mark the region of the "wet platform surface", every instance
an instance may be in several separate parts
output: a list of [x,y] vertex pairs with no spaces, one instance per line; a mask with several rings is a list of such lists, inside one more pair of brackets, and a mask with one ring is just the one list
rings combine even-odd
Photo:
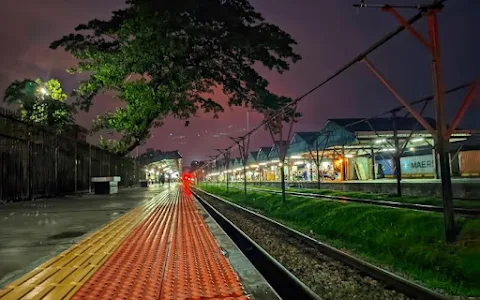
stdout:
[[[9,241],[1,246],[2,256],[1,270],[4,274],[4,281],[9,281],[0,292],[0,299],[276,299],[275,294],[257,271],[202,209],[186,188],[179,185],[145,190],[137,189],[110,196],[89,196],[78,198],[19,203],[3,206],[0,213],[6,226],[0,230],[0,239]],[[96,229],[105,223],[109,223],[86,236],[74,238],[70,236]],[[4,266],[3,253],[8,257]],[[42,260],[49,256],[49,260],[39,264]]]
[[110,195],[92,195],[76,196],[53,199],[46,199],[28,202],[11,203],[0,205],[0,255],[2,259],[0,265],[0,287],[10,280],[38,265],[38,262],[57,254],[73,245],[86,234],[123,215],[129,210],[152,197],[160,192],[159,188],[144,190],[134,188],[123,190],[120,194]]

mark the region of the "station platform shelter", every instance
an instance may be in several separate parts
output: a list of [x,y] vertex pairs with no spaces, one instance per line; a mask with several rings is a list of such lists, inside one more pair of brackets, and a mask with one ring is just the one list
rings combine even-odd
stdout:
[[[333,182],[361,181],[395,178],[398,171],[404,179],[439,179],[438,155],[435,150],[435,139],[428,131],[422,128],[413,117],[394,120],[387,118],[359,119],[329,119],[322,130],[310,132],[294,132],[290,141],[275,141],[273,145],[256,149],[248,153],[248,158],[245,163],[241,157],[233,158],[229,161],[228,168],[223,160],[217,160],[215,164],[206,170],[207,180],[221,182],[228,177],[230,181],[243,181],[244,176],[250,182],[270,182],[279,181],[282,167],[288,181],[306,182],[319,180]],[[452,131],[447,149],[450,162],[451,176],[459,178],[480,177],[480,132],[472,130],[459,130]],[[426,117],[429,124],[435,129],[435,120]],[[395,161],[394,156],[399,156],[399,163]],[[286,149],[285,153],[281,154],[281,148]],[[244,163],[247,170],[244,175]]]
[[0,257],[0,299],[225,299],[275,299],[263,278],[218,225],[201,206],[185,186],[173,183],[169,185],[144,188],[138,187],[121,191],[115,195],[90,195],[65,199],[49,199],[31,202],[5,204],[0,212]]

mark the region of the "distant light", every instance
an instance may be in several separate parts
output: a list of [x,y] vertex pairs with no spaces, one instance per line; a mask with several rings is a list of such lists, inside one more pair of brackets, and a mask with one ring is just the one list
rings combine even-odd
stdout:
[[298,161],[293,164],[295,165],[303,165],[304,163],[304,161]]
[[416,148],[412,147],[408,149],[413,152],[416,150],[414,149]]
[[395,148],[385,148],[380,150],[383,152],[394,152],[395,150]]
[[281,163],[279,163],[278,166],[281,167],[284,165]]
[[306,166],[308,168],[312,167],[311,166],[311,163],[307,163]]
[[424,141],[424,138],[415,138],[414,140],[413,138],[411,142],[416,143]]
[[303,157],[296,155],[292,156],[290,156],[290,159],[300,159]]
[[259,166],[263,166],[267,165],[267,163],[259,163]]
[[355,156],[351,154],[346,154],[345,157],[348,158],[352,158]]
[[379,144],[387,142],[386,141],[386,139],[377,139],[379,140],[375,140],[375,144]]
[[41,94],[46,95],[48,94],[48,90],[44,87],[40,88],[40,90]]

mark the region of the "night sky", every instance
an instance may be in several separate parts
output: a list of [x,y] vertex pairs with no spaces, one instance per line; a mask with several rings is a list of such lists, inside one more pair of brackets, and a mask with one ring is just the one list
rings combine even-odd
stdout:
[[[297,50],[304,58],[292,67],[290,72],[280,75],[267,72],[262,73],[271,81],[271,90],[280,94],[295,97],[308,90],[398,25],[392,16],[380,10],[364,9],[359,11],[351,6],[357,0],[251,0],[252,4],[261,12],[268,21],[278,25],[293,36],[298,42]],[[74,88],[78,79],[74,76],[66,74],[65,69],[75,63],[72,57],[61,50],[53,51],[48,48],[51,41],[71,32],[76,25],[94,18],[107,18],[111,11],[123,7],[124,0],[0,0],[0,89],[2,93],[8,84],[15,79],[56,77],[61,80],[68,92]],[[398,105],[397,101],[371,73],[366,66],[358,64],[336,79],[304,100],[299,107],[304,116],[294,129],[298,131],[309,131],[320,130],[328,118],[368,117]],[[444,11],[439,17],[445,84],[447,88],[475,79],[480,79],[480,0],[449,0]],[[225,113],[217,120],[213,120],[210,115],[201,115],[191,120],[190,127],[184,128],[182,122],[168,119],[164,127],[153,129],[151,138],[139,149],[140,154],[147,148],[167,150],[180,150],[188,164],[193,159],[203,159],[214,153],[212,149],[227,147],[231,142],[225,135],[238,136],[245,132],[247,121],[246,111],[238,108],[232,109],[225,107]],[[430,58],[425,49],[409,34],[404,32],[374,53],[370,58],[401,94],[409,100],[414,100],[432,93]],[[88,114],[82,112],[76,117],[79,124],[89,128],[93,119],[98,113],[115,108],[120,102],[110,96],[99,96],[95,101],[95,105]],[[476,99],[461,127],[480,129],[480,99]],[[447,96],[449,118],[452,118],[466,91]],[[253,138],[252,149],[272,145],[268,134],[261,132]],[[260,116],[251,113],[249,119],[250,128],[262,121]],[[426,33],[426,18],[415,24],[417,30]],[[389,4],[419,4],[417,1],[390,1]],[[405,16],[412,16],[416,11],[402,11]],[[222,95],[214,95],[222,103],[226,103]],[[367,3],[385,3],[368,0]],[[94,136],[90,139],[94,142],[98,137]]]

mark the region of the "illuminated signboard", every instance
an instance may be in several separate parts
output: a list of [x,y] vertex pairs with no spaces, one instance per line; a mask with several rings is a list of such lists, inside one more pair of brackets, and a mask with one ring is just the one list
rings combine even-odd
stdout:
[[402,173],[409,174],[432,174],[435,172],[435,168],[433,159],[433,155],[420,155],[422,156],[404,157],[401,158],[401,163]]

